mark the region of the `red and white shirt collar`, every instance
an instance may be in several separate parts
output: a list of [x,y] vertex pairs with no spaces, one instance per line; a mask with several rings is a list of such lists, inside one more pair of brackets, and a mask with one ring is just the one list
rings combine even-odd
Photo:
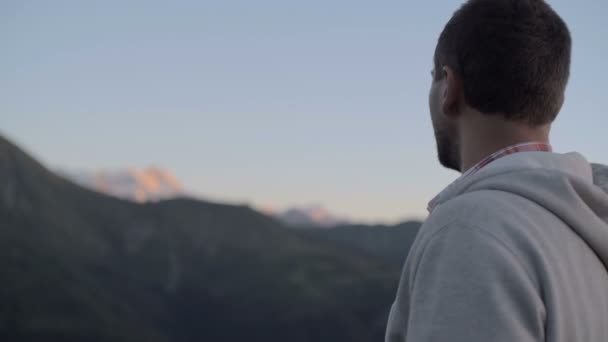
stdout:
[[454,184],[458,183],[462,180],[473,175],[492,162],[505,156],[521,152],[552,152],[552,148],[550,144],[537,142],[530,142],[509,146],[492,154],[480,161],[461,175],[457,180],[452,183],[438,195],[429,202],[427,209],[430,213],[436,206],[441,196],[447,189],[451,188]]

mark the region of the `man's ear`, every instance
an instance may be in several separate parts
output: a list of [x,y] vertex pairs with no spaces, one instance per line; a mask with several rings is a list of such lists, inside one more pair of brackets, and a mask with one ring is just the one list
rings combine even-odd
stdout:
[[459,115],[460,111],[462,94],[463,89],[461,79],[454,72],[449,66],[443,66],[442,71],[444,74],[446,85],[445,83],[444,92],[442,95],[442,109],[444,114],[449,117],[453,118]]

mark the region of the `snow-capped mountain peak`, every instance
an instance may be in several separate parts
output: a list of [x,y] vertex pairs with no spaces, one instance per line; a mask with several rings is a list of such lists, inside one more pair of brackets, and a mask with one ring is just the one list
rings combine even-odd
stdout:
[[59,172],[63,175],[80,185],[91,189],[97,191],[118,197],[139,202],[155,201],[175,197],[183,193],[183,189],[181,184],[173,174],[168,171],[155,167],[150,167],[142,169],[130,168],[122,170],[100,170],[89,172]]
[[283,210],[277,210],[267,206],[259,206],[258,210],[259,210],[278,219],[288,226],[293,227],[308,227],[327,228],[339,225],[352,223],[350,220],[335,215],[320,205],[315,205],[291,207]]

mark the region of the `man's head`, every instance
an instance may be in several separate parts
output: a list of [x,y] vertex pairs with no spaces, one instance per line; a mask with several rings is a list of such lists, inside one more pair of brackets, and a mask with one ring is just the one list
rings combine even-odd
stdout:
[[429,97],[430,110],[437,142],[440,162],[446,167],[461,171],[461,157],[459,152],[464,123],[469,115],[478,115],[513,126],[520,126],[527,130],[549,125],[556,117],[564,101],[564,94],[569,75],[571,52],[571,39],[566,23],[542,0],[469,0],[457,11],[446,25],[438,40],[434,58],[433,82]]

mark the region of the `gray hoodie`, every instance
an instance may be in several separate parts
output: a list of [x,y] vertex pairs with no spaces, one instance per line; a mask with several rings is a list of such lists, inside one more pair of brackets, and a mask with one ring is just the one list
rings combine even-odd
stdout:
[[608,167],[590,164],[579,153],[521,152],[494,161],[476,174],[458,181],[440,196],[438,205],[422,227],[411,248],[403,269],[395,301],[391,308],[385,342],[489,342],[604,342],[608,341]]

